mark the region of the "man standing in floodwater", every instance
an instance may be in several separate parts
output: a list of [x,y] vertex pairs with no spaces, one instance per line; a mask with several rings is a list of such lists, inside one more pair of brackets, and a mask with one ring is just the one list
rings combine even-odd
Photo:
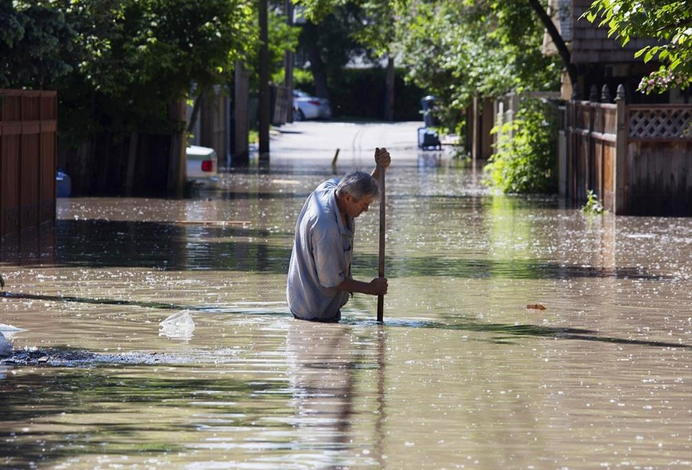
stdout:
[[351,271],[355,225],[355,218],[368,211],[370,205],[379,195],[378,179],[380,171],[386,171],[391,162],[390,154],[384,148],[375,150],[376,167],[371,174],[352,170],[340,179],[331,179],[318,186],[308,198],[303,207],[297,221],[293,248],[288,272],[287,297],[289,307],[295,318],[312,321],[327,322],[338,322],[341,317],[340,308],[347,303],[349,294],[355,292],[376,296],[387,294],[387,278],[376,278],[366,283],[352,278]]

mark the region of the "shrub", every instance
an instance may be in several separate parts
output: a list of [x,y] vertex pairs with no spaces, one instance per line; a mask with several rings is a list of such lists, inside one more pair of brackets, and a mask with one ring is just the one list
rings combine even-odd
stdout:
[[597,194],[592,190],[588,190],[587,195],[587,200],[586,204],[582,207],[582,211],[586,214],[591,215],[595,215],[602,214],[606,212],[604,207]]
[[557,124],[554,114],[541,101],[534,99],[526,99],[522,101],[521,108],[514,120],[492,130],[499,136],[495,152],[490,158],[490,162],[485,168],[487,176],[486,182],[506,193],[548,193],[556,191],[557,133]]

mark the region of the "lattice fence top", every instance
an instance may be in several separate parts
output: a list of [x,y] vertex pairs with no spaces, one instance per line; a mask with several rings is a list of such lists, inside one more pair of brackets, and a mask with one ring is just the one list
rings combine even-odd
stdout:
[[664,138],[673,139],[692,139],[692,107],[686,107],[682,108],[646,109],[634,109],[629,112],[629,138],[634,139]]

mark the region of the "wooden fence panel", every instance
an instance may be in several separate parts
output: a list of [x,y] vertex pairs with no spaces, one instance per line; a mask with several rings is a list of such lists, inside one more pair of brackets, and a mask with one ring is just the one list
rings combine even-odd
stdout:
[[39,222],[39,177],[40,173],[39,156],[39,134],[30,129],[30,133],[23,133],[21,143],[20,180],[20,209],[21,213],[20,222],[20,229],[23,230],[38,226]]
[[664,145],[660,142],[648,141],[631,141],[628,146],[629,186],[629,213],[633,215],[649,215],[654,214],[663,215],[692,216],[692,139],[687,141],[671,142]]
[[0,135],[2,156],[0,168],[1,175],[0,182],[0,236],[9,233],[18,232],[20,228],[20,214],[19,177],[18,179],[20,164],[20,142],[21,138],[20,129],[12,129],[15,133],[9,133],[10,129],[8,126],[3,126],[2,130],[4,134]]
[[692,216],[692,182],[690,175],[692,168],[692,105],[661,105],[643,106],[628,106],[627,114],[628,134],[627,163],[630,170],[628,213],[636,215],[665,215]]
[[49,222],[55,220],[56,214],[56,175],[57,161],[56,134],[55,130],[46,130],[42,129],[40,136],[40,167],[39,186],[40,190],[39,197],[40,204],[39,223]]
[[617,134],[617,108],[615,104],[604,109],[603,118],[603,133],[612,134]]
[[41,223],[54,221],[56,192],[55,180],[56,166],[57,94],[53,91],[0,90],[0,238],[7,234],[38,227]]
[[567,110],[567,116],[572,115],[571,124],[566,127],[566,133],[572,145],[568,146],[570,154],[565,158],[570,162],[567,178],[566,196],[576,202],[583,203],[587,198],[588,191],[592,190],[600,197],[606,208],[612,209],[614,202],[615,189],[613,184],[615,167],[616,147],[616,137],[614,133],[617,126],[616,105],[576,101],[568,103]]

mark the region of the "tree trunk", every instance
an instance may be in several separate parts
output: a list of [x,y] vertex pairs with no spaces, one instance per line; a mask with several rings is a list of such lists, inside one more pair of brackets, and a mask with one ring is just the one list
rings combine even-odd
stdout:
[[95,189],[97,193],[102,194],[107,193],[109,188],[110,165],[112,148],[114,145],[110,132],[106,132],[103,137],[104,147],[103,156],[100,163],[96,187]]
[[167,190],[168,196],[179,199],[183,197],[186,178],[186,162],[185,153],[187,140],[185,123],[186,115],[186,102],[185,98],[181,98],[172,103],[169,110],[169,118],[175,123],[180,126],[180,131],[171,135],[171,141],[167,180]]
[[318,41],[318,35],[317,26],[308,21],[304,26],[307,35],[311,40],[308,49],[307,47],[309,61],[315,84],[315,93],[319,98],[329,99],[329,91],[325,67],[321,57],[317,43]]
[[267,159],[270,151],[269,133],[270,121],[270,109],[271,101],[269,93],[269,60],[268,37],[268,17],[267,6],[268,0],[259,0],[259,17],[260,39],[259,62],[259,159],[261,160]]
[[571,54],[558,30],[552,20],[539,0],[528,0],[529,4],[536,13],[547,31],[556,47],[561,58],[564,66],[568,74],[573,89],[575,89],[577,82],[577,70],[575,65],[571,63]]
[[125,185],[125,192],[126,196],[132,196],[133,192],[135,173],[137,152],[138,146],[138,132],[133,132],[130,136],[128,158]]
[[[293,67],[294,55],[292,51],[286,50],[284,54],[284,85],[286,88],[288,96],[288,106],[286,119],[288,123],[293,123]],[[287,19],[286,20],[287,25],[292,26],[293,24],[293,4],[292,0],[285,0],[285,6],[284,6]]]
[[203,93],[201,89],[198,95],[194,102],[193,109],[191,114],[190,121],[187,127],[187,132],[190,133],[193,131],[198,117],[199,112],[203,99]]
[[249,130],[248,121],[249,78],[249,76],[242,61],[236,61],[235,70],[233,111],[234,127],[233,137],[232,166],[247,166],[249,163],[249,149],[248,134]]

